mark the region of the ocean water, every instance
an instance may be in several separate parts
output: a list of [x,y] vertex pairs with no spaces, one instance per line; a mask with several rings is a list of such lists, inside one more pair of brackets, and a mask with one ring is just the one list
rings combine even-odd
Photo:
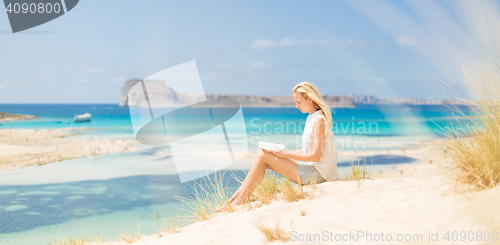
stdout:
[[[95,237],[99,235],[118,240],[122,230],[132,233],[138,227],[146,234],[155,233],[155,227],[162,228],[166,219],[187,214],[187,206],[178,198],[192,196],[192,182],[180,183],[168,145],[149,146],[141,145],[138,151],[67,160],[0,174],[0,244],[46,244],[47,240],[79,236]],[[442,136],[447,128],[456,128],[468,122],[465,117],[456,117],[459,113],[445,106],[430,105],[422,106],[366,106],[354,108],[336,108],[333,117],[333,130],[336,137],[337,148],[342,151],[361,151],[398,149],[418,146],[420,142]],[[134,138],[128,108],[110,104],[63,104],[0,104],[0,111],[4,112],[35,115],[37,119],[13,122],[2,122],[0,128],[15,129],[48,129],[78,127],[87,127],[93,130],[78,131],[72,138]],[[251,150],[256,150],[258,141],[262,140],[285,144],[288,151],[300,147],[301,135],[307,115],[294,108],[243,108],[249,146]],[[377,166],[377,170],[387,169],[397,164],[419,162],[412,158],[379,154],[370,157],[370,161]],[[74,115],[90,112],[94,119],[89,123],[73,123]],[[340,157],[338,163],[339,169],[346,169],[349,165],[349,159]],[[232,167],[230,173],[244,178],[244,172]],[[239,183],[226,176],[230,187],[236,188]],[[199,115],[190,115],[188,120],[196,122]],[[471,115],[467,107],[459,107],[467,115]]]
[[[406,106],[396,105],[360,105],[355,108],[336,108],[332,114],[333,122],[333,131],[336,136],[373,136],[377,137],[390,136],[408,136],[439,135],[444,127],[454,127],[467,121],[460,113],[446,106],[434,105],[410,105]],[[0,128],[49,129],[75,127],[88,127],[96,130],[85,131],[81,137],[100,137],[107,138],[134,137],[128,107],[122,107],[112,104],[0,104],[0,111],[4,112],[33,115],[39,117],[31,120],[0,123]],[[283,135],[292,135],[301,134],[308,113],[302,113],[295,108],[243,108],[247,131],[250,135],[271,135],[279,133]],[[73,123],[73,116],[87,112],[92,113],[92,121],[88,123]],[[465,115],[470,115],[470,110],[464,106],[457,106]],[[193,120],[196,120],[196,115],[191,115]]]

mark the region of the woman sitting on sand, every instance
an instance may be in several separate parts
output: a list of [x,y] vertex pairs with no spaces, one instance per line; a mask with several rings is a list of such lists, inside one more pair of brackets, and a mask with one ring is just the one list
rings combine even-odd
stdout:
[[[313,183],[319,183],[336,180],[339,176],[337,168],[337,160],[338,154],[332,129],[332,119],[330,110],[326,103],[322,98],[317,88],[312,84],[308,82],[302,82],[294,87],[292,91],[296,106],[302,113],[309,113],[306,122],[302,138],[302,142],[303,148],[298,150],[289,152],[282,150],[268,151],[264,150],[260,150],[251,169],[240,187],[228,201],[231,206],[237,206],[244,203],[264,177],[266,169],[272,170],[285,177],[289,180],[295,183],[305,185]],[[227,204],[215,210],[220,211],[227,210]]]

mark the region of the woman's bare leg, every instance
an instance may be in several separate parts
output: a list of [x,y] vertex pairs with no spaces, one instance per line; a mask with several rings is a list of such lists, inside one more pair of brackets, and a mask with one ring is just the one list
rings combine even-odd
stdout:
[[[296,170],[296,160],[291,159],[287,158],[279,158],[270,152],[262,150],[260,150],[258,155],[255,160],[253,166],[240,187],[235,193],[229,200],[231,205],[236,206],[241,204],[246,201],[247,198],[254,190],[262,180],[265,174],[266,169],[270,169],[274,171],[295,183],[297,183],[299,178],[298,174]],[[227,208],[226,204],[225,207],[220,207],[215,211],[221,211]]]

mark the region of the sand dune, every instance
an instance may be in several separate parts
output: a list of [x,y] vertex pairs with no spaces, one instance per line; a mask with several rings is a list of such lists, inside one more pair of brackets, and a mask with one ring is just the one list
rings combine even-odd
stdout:
[[[426,160],[416,164],[405,164],[358,184],[354,181],[342,180],[320,184],[320,189],[313,199],[305,199],[291,203],[281,200],[250,210],[241,207],[236,212],[217,214],[208,221],[198,222],[183,228],[176,234],[162,233],[162,237],[154,235],[137,240],[133,244],[161,245],[167,244],[267,244],[264,234],[255,227],[260,223],[270,227],[275,227],[277,223],[290,237],[288,242],[298,242],[298,244],[330,244],[334,243],[351,244],[430,244],[498,244],[499,240],[495,241],[477,241],[479,232],[483,238],[485,233],[500,232],[500,187],[488,190],[465,193],[456,191],[446,180],[445,169],[450,166],[440,154],[436,144],[428,144],[420,148],[407,150],[405,154]],[[474,236],[473,241],[467,240],[461,241],[460,233]],[[108,243],[109,244],[128,244],[124,241]]]

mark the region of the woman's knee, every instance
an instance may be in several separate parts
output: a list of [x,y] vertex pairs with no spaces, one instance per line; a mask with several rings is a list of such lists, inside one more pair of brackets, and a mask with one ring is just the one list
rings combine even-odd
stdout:
[[269,157],[269,154],[273,154],[264,150],[260,149],[260,151],[258,153],[257,158],[259,158],[263,160]]
[[261,149],[258,153],[257,158],[259,161],[257,162],[259,162],[266,165],[267,166],[268,164],[266,163],[270,161],[268,160],[275,155],[271,153],[263,150]]

